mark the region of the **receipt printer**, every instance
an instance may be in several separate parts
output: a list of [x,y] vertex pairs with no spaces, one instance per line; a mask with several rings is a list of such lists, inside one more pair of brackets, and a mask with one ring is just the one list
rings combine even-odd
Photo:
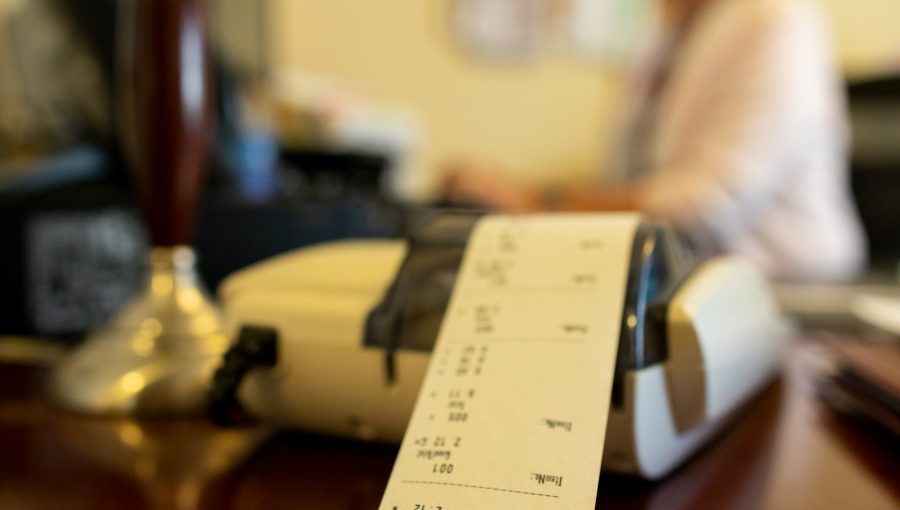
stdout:
[[[377,441],[400,442],[412,411],[470,233],[479,215],[443,213],[423,220],[405,240],[363,240],[332,242],[285,254],[233,274],[219,289],[235,342],[216,375],[211,396],[213,414],[220,422],[247,416],[299,429]],[[773,375],[788,329],[780,316],[766,280],[755,268],[733,257],[720,257],[698,262],[689,257],[672,228],[644,221],[634,232],[624,298],[603,464],[605,469],[657,479],[672,470],[719,430]]]

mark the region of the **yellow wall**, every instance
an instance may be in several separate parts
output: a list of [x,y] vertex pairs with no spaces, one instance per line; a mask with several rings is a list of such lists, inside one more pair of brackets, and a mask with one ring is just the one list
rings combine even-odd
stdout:
[[900,0],[820,0],[829,15],[835,35],[838,51],[846,73],[852,77],[861,77],[889,72],[900,73]]
[[491,65],[476,61],[457,51],[448,27],[448,0],[271,0],[273,64],[292,66],[336,77],[352,85],[372,101],[409,107],[420,114],[425,133],[418,165],[429,183],[433,185],[442,164],[449,158],[468,155],[489,158],[523,176],[537,180],[563,180],[592,173],[602,153],[615,82],[595,66],[562,57],[541,57],[527,63]]

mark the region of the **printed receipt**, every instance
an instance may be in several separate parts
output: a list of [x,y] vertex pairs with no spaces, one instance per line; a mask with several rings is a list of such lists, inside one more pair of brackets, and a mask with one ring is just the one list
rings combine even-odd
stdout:
[[638,215],[550,214],[530,216],[489,216],[480,221],[470,239],[431,361],[379,510],[421,510],[594,509],[632,244],[639,219]]

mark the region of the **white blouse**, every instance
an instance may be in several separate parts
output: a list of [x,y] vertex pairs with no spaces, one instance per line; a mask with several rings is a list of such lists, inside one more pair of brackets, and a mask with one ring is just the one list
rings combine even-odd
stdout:
[[[865,240],[849,191],[847,168],[847,131],[845,97],[823,20],[809,0],[714,0],[700,16],[678,53],[668,81],[656,100],[650,157],[653,169],[639,180],[646,185],[639,199],[642,209],[652,216],[667,219],[686,234],[701,251],[736,253],[757,264],[773,278],[785,280],[832,280],[852,277],[865,263]],[[641,91],[638,87],[634,112],[640,111]]]

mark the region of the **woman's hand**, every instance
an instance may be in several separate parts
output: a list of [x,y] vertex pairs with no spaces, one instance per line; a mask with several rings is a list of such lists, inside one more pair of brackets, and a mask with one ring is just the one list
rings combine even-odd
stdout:
[[449,202],[462,205],[480,206],[505,212],[524,213],[551,209],[570,211],[627,211],[639,209],[640,184],[612,187],[589,183],[567,188],[556,194],[552,200],[546,200],[538,190],[512,178],[491,166],[468,163],[457,163],[449,167],[441,191],[442,198]]
[[540,193],[535,189],[506,175],[494,167],[464,162],[449,165],[440,194],[444,200],[457,204],[481,206],[505,212],[532,212],[544,209]]
[[636,184],[614,187],[609,187],[592,184],[587,184],[582,186],[571,187],[559,197],[557,209],[573,211],[631,211],[639,209],[639,199],[640,187]]

